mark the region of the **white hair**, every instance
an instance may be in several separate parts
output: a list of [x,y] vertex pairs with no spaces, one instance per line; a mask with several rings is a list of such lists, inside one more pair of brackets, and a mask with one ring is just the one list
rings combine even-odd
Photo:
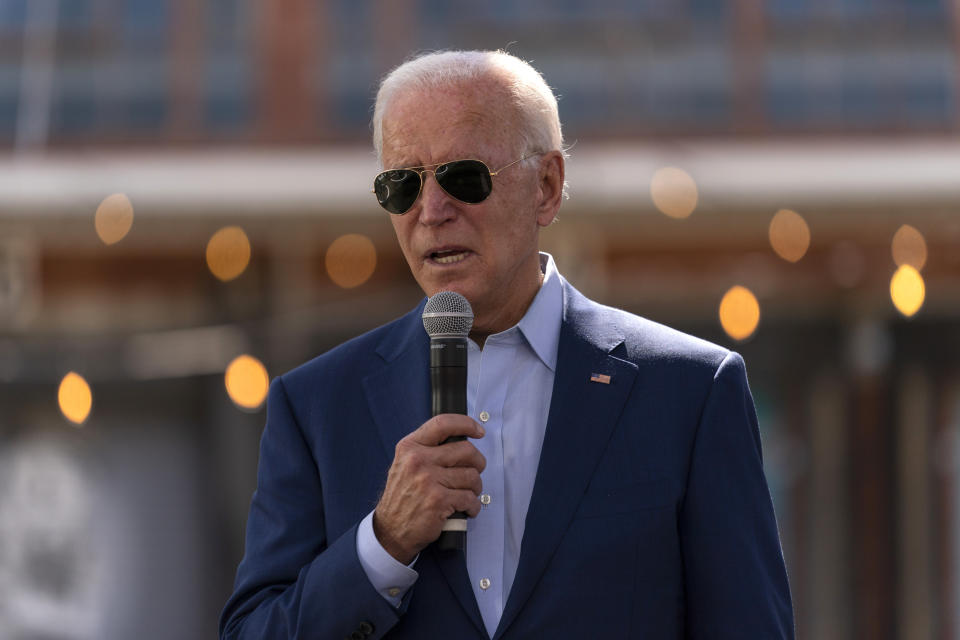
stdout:
[[539,72],[528,63],[508,53],[499,51],[444,51],[429,53],[410,59],[393,70],[382,80],[377,95],[373,118],[373,141],[378,160],[382,163],[383,140],[383,117],[393,98],[406,90],[433,90],[449,88],[484,77],[497,76],[504,78],[519,118],[518,134],[523,142],[522,155],[557,150],[564,154],[563,141],[556,97]]

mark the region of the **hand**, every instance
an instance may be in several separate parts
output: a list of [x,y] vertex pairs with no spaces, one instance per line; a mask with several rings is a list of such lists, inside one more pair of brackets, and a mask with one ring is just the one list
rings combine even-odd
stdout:
[[473,518],[479,513],[481,506],[478,497],[482,489],[480,474],[486,466],[485,458],[470,441],[442,443],[451,436],[482,437],[485,431],[477,422],[465,415],[441,414],[430,420],[398,442],[383,493],[374,511],[373,524],[374,533],[385,550],[402,563],[409,564],[424,547],[438,538],[445,520],[456,511],[463,511]]

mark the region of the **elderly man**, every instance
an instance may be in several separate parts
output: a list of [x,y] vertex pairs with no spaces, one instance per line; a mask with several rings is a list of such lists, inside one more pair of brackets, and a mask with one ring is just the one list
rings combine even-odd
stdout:
[[[756,416],[739,355],[638,317],[590,302],[564,280],[550,256],[538,252],[538,230],[555,220],[564,192],[564,153],[555,97],[533,67],[503,52],[444,52],[419,57],[395,69],[380,86],[374,117],[374,141],[384,170],[373,184],[413,275],[427,296],[446,289],[465,295],[475,314],[468,355],[468,415],[429,415],[428,339],[421,325],[422,304],[400,319],[348,342],[272,382],[256,492],[250,509],[245,556],[219,628],[223,638],[786,638],[794,635],[790,597],[772,506],[763,473]],[[459,510],[470,515],[466,553],[435,545],[446,517]]]

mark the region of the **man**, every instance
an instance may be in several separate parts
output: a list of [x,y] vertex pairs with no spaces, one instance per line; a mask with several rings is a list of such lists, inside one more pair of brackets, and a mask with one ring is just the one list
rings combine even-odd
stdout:
[[[466,296],[476,314],[468,351],[468,415],[429,416],[428,341],[420,319],[423,304],[396,321],[346,343],[272,382],[244,559],[220,624],[222,638],[787,638],[794,634],[790,598],[771,502],[763,474],[756,418],[741,358],[732,352],[586,299],[560,276],[550,256],[538,252],[538,230],[554,221],[564,192],[564,154],[555,98],[534,68],[503,52],[445,52],[416,58],[393,71],[380,86],[374,118],[374,141],[385,171],[374,180],[377,198],[388,213],[411,272],[427,296],[448,289]],[[457,510],[470,515],[466,554],[434,546],[446,517]],[[450,436],[467,436],[469,440],[443,444]]]

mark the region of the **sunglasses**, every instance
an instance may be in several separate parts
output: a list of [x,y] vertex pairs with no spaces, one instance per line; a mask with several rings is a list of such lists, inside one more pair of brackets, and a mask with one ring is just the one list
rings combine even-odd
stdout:
[[536,152],[524,156],[494,171],[481,161],[474,159],[457,160],[438,164],[387,170],[375,176],[373,192],[381,206],[391,214],[401,215],[405,213],[414,205],[422,190],[426,173],[433,173],[438,185],[451,197],[466,204],[477,204],[485,200],[492,193],[492,178],[504,170],[526,159],[543,152]]

